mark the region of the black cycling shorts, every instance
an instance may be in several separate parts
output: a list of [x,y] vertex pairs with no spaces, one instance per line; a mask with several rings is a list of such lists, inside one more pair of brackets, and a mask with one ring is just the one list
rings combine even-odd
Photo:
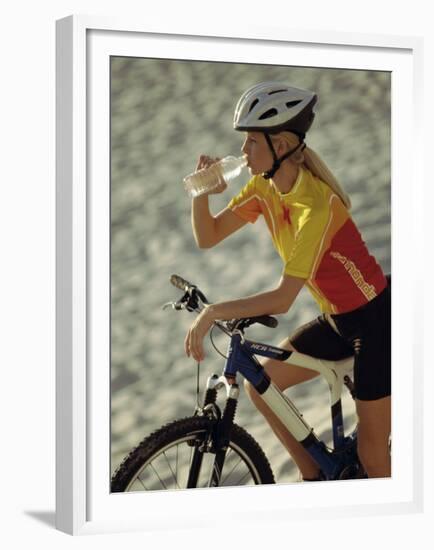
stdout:
[[299,328],[290,338],[291,343],[298,352],[318,358],[329,360],[340,360],[354,355],[354,382],[356,399],[365,400],[374,400],[391,395],[391,289],[389,285],[384,291],[371,301],[357,309],[347,313],[330,315],[335,324],[334,329],[325,314]]

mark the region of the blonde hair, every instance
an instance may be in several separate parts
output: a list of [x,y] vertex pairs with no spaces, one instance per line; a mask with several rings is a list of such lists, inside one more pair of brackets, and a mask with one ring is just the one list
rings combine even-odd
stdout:
[[[301,164],[311,172],[315,176],[323,181],[337,194],[348,209],[351,209],[351,201],[349,197],[325,163],[315,151],[307,146],[302,151],[298,150],[291,156],[291,160],[297,164]],[[299,137],[290,132],[285,131],[271,136],[272,139],[283,138],[291,149],[295,148],[300,142]]]

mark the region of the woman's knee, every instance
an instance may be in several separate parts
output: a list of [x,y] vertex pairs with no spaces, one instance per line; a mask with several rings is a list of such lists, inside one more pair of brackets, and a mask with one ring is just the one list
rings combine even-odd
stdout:
[[244,384],[244,388],[246,392],[250,399],[254,402],[256,402],[261,399],[258,392],[257,391],[251,383],[246,379],[245,378],[243,382]]
[[248,380],[244,379],[244,386],[246,393],[254,405],[260,412],[264,413],[268,411],[268,407],[257,390],[255,388]]
[[[275,387],[282,392],[292,387],[318,376],[318,372],[285,363],[275,360],[269,360],[263,362],[262,366]],[[252,401],[258,402],[262,402],[260,395],[251,383],[244,379],[244,387],[246,392]]]

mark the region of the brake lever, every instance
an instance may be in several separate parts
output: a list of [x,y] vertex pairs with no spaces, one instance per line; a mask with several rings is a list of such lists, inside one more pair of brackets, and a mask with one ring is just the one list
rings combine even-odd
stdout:
[[168,302],[163,305],[162,308],[164,310],[170,307],[173,309],[178,310],[186,309],[185,308],[184,304],[178,302]]
[[162,306],[163,310],[169,307],[176,310],[181,310],[185,309],[191,312],[196,311],[200,311],[199,303],[197,297],[193,294],[187,291],[179,301],[175,302],[168,302]]
[[242,319],[233,319],[227,322],[227,326],[230,331],[239,330],[239,326],[242,326],[240,327],[244,328],[243,321]]

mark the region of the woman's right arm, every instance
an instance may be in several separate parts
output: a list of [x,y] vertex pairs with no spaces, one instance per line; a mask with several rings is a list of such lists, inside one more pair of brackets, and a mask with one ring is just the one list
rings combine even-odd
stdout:
[[[199,248],[211,248],[247,223],[234,213],[230,209],[226,208],[214,217],[210,212],[209,207],[209,194],[203,194],[192,199],[192,225],[194,237]],[[210,157],[205,155],[201,155],[197,164],[196,170],[209,167],[220,159]],[[217,194],[222,192],[227,188],[227,184],[223,180],[210,194]]]
[[209,212],[209,206],[208,195],[200,195],[192,200],[192,224],[194,237],[199,248],[211,248],[234,232],[244,226],[247,222],[235,214],[227,207],[215,217]]

